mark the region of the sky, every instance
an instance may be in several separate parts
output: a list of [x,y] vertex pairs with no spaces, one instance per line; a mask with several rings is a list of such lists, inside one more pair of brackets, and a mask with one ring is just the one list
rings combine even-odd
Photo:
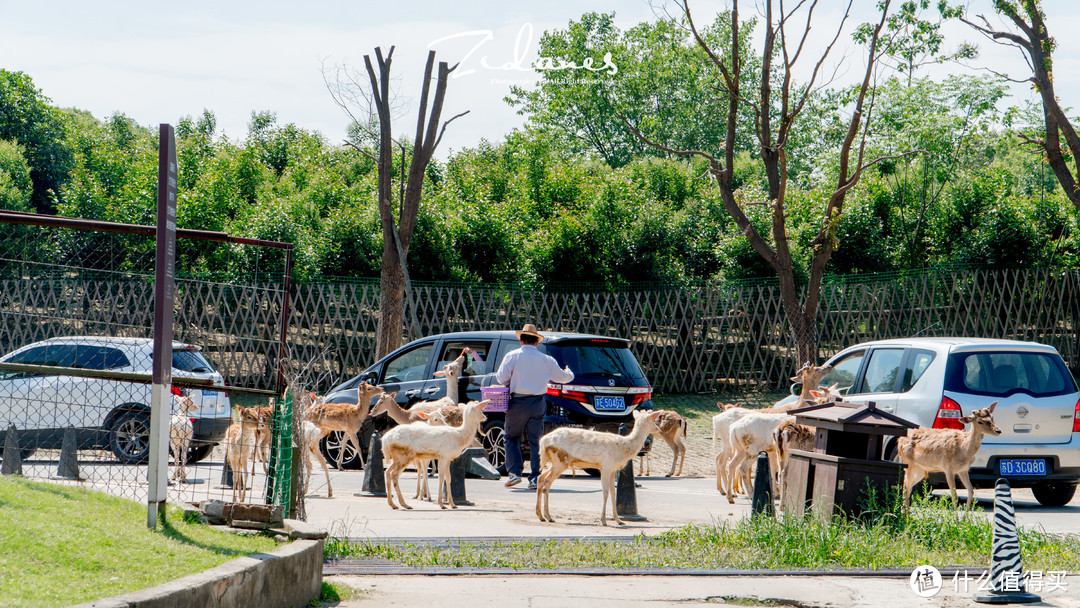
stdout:
[[[617,24],[624,29],[655,17],[659,0],[543,0],[531,2],[478,0],[377,2],[332,0],[237,2],[228,0],[171,2],[103,0],[99,2],[0,0],[0,68],[27,73],[54,105],[85,109],[101,120],[119,111],[149,127],[211,110],[217,119],[218,133],[235,141],[244,139],[252,111],[276,112],[279,124],[291,123],[321,133],[331,141],[343,140],[349,120],[327,92],[323,72],[340,65],[363,71],[363,57],[377,46],[396,46],[393,68],[395,90],[402,101],[394,133],[410,136],[415,128],[415,109],[428,50],[436,50],[438,60],[461,64],[448,85],[443,119],[470,110],[447,129],[438,156],[478,144],[483,139],[497,141],[525,120],[503,100],[512,84],[532,86],[540,74],[530,66],[537,58],[537,43],[543,31],[563,27],[586,11],[615,11]],[[1058,94],[1068,106],[1080,107],[1080,83],[1069,77],[1080,69],[1080,38],[1067,36],[1080,26],[1080,8],[1065,0],[1047,0],[1043,4],[1059,46],[1055,54]],[[962,25],[947,30],[949,47],[965,40],[979,43],[983,53],[980,62],[1021,76],[1025,68],[1019,51],[993,45]],[[810,43],[824,44],[839,16],[835,0],[823,0]],[[858,77],[863,59],[848,45],[833,55],[843,63],[838,80]],[[698,22],[708,21],[729,3],[723,0],[697,0],[690,3]],[[878,0],[856,0],[856,21],[868,21]],[[970,12],[992,14],[988,0],[971,1]],[[756,14],[758,2],[743,1],[742,14]],[[1017,98],[1031,98],[1028,87],[1016,86]],[[963,69],[953,66],[936,70],[938,74]]]

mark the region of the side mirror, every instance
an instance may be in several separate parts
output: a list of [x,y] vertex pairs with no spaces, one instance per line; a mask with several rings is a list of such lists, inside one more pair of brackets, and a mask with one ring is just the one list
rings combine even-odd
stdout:
[[803,387],[803,383],[799,382],[795,382],[790,387],[790,394],[796,396],[800,395]]
[[378,377],[378,373],[375,371],[370,371],[363,377],[363,381],[373,385],[377,384]]

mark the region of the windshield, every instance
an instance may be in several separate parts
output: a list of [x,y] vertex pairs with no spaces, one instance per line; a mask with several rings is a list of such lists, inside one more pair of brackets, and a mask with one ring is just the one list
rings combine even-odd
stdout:
[[569,366],[577,377],[584,376],[623,379],[630,381],[645,381],[645,376],[638,362],[630,349],[619,342],[595,341],[585,341],[581,342],[561,342],[557,344],[547,345],[547,352],[556,359],[560,366]]

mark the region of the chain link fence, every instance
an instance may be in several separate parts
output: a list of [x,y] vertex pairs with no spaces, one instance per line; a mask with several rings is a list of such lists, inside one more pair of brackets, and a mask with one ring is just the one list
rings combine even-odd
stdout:
[[[0,212],[0,438],[3,472],[79,484],[138,501],[147,500],[154,294],[155,234],[154,228]],[[170,424],[169,502],[195,502],[215,498],[231,501],[234,493],[228,453],[245,454],[246,502],[262,502],[268,494],[269,428],[272,417],[270,396],[279,390],[288,301],[289,245],[228,238],[220,234],[179,230],[177,244],[175,321],[172,360],[173,391]],[[251,425],[236,424],[239,410],[259,414]],[[277,495],[287,498],[289,489],[278,484]],[[220,269],[214,275],[198,271],[209,267]]]

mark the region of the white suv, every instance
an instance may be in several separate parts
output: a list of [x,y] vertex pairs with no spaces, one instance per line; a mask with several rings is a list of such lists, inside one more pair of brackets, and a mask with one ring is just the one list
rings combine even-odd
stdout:
[[[0,370],[0,442],[10,423],[18,430],[20,450],[25,458],[38,449],[59,449],[65,429],[75,428],[78,449],[109,448],[122,463],[131,464],[147,462],[149,452],[148,438],[151,391],[150,385],[83,377],[48,375]],[[0,358],[1,363],[56,366],[133,373],[151,373],[153,340],[138,338],[64,337],[33,343]],[[229,398],[223,391],[185,389],[198,408],[191,416],[194,428],[194,435],[188,461],[201,461],[222,438],[232,419]],[[223,386],[222,376],[213,369],[195,346],[173,342],[172,376],[211,380],[215,386]]]
[[[845,349],[827,361],[834,368],[821,382],[822,387],[837,384],[846,401],[857,403],[876,402],[877,407],[925,427],[964,429],[959,417],[998,401],[993,417],[1003,433],[999,436],[985,436],[969,475],[975,487],[992,487],[998,477],[1006,477],[1013,487],[1030,487],[1037,500],[1045,506],[1062,506],[1073,498],[1080,475],[1080,391],[1058,351],[1050,346],[1029,342],[968,338],[913,338],[866,342]],[[885,454],[895,459],[895,438],[885,446]],[[938,473],[930,481],[943,485],[944,477]]]

